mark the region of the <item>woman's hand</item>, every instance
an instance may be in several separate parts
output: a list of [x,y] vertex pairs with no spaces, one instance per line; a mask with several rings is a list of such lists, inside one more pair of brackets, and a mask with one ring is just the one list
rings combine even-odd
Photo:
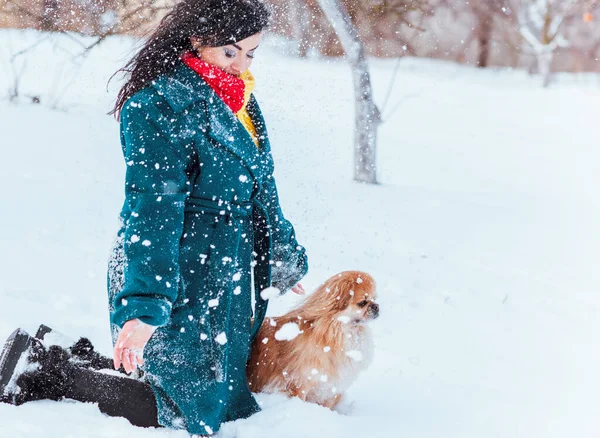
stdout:
[[298,283],[291,289],[293,292],[299,295],[305,295],[305,291],[303,287],[300,283]]
[[143,350],[148,341],[156,329],[156,327],[144,323],[138,319],[134,319],[126,322],[123,326],[115,345],[113,358],[114,364],[114,368],[118,370],[122,362],[124,368],[127,373],[133,372],[138,366],[143,364]]

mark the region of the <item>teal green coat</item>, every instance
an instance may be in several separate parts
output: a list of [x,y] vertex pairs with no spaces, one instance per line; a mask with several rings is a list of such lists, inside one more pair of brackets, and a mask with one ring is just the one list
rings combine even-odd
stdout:
[[[120,216],[123,222],[109,264],[109,303],[114,336],[126,321],[136,318],[159,327],[145,348],[144,355],[146,375],[157,396],[160,423],[168,427],[183,428],[194,434],[216,432],[222,422],[246,417],[260,410],[247,385],[245,370],[252,340],[264,318],[267,303],[256,293],[271,285],[285,292],[305,276],[308,266],[304,248],[298,245],[293,227],[282,214],[273,175],[273,162],[265,124],[254,96],[247,105],[259,138],[259,148],[230,109],[195,72],[182,64],[170,74],[159,78],[126,101],[121,114],[121,140],[127,168],[124,205]],[[253,326],[251,296],[254,288],[256,301]]]

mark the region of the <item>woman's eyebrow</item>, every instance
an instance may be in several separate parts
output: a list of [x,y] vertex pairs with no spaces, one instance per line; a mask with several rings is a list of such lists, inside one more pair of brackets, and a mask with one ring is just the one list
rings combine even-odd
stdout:
[[[235,44],[232,44],[235,48],[241,51],[243,50],[240,46],[234,43]],[[258,45],[254,48],[247,51],[250,52],[255,50],[259,47]]]

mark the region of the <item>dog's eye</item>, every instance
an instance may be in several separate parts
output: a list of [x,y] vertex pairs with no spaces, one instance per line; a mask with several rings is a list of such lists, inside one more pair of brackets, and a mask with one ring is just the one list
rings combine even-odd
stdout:
[[368,301],[366,300],[364,300],[356,304],[360,307],[363,307],[367,305],[368,303]]

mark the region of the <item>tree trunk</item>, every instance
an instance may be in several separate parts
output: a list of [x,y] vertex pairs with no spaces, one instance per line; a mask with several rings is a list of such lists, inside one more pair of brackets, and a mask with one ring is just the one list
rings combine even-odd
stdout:
[[339,0],[318,0],[323,12],[334,29],[340,40],[352,69],[355,92],[355,104],[356,108],[355,119],[355,166],[354,177],[355,181],[377,184],[376,171],[376,156],[377,128],[381,122],[380,113],[373,100],[371,83],[365,51],[356,29],[347,11]]
[[490,45],[492,40],[493,18],[492,16],[486,13],[480,13],[477,17],[478,21],[477,32],[477,39],[479,47],[479,51],[477,63],[477,66],[481,68],[485,68],[489,65]]
[[538,54],[536,58],[537,62],[537,67],[538,73],[542,76],[543,86],[546,87],[550,86],[552,72],[551,67],[553,59],[554,52],[553,50],[549,50]]
[[41,30],[46,31],[57,31],[59,27],[58,19],[59,9],[59,4],[60,0],[44,0],[43,5],[43,12],[41,24]]
[[300,57],[305,57],[307,56],[310,43],[309,40],[309,35],[311,24],[310,13],[304,0],[293,0],[289,2],[289,18],[292,31],[292,36],[297,43],[297,55]]
[[118,17],[117,10],[118,4],[116,0],[79,0],[80,4],[83,9],[84,19],[85,24],[84,29],[85,33],[92,35],[100,35],[111,27],[116,23],[112,22]]

